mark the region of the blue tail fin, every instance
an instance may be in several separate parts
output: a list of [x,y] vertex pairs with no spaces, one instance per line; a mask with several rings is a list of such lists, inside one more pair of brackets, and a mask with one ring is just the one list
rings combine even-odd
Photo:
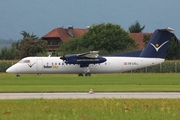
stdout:
[[174,30],[170,28],[168,28],[166,29],[159,29],[155,30],[155,31],[152,36],[146,47],[141,51],[143,52],[141,52],[139,57],[154,58],[164,58],[166,54],[166,52],[168,48],[170,41],[173,35],[174,36],[175,36],[174,33],[170,32]]

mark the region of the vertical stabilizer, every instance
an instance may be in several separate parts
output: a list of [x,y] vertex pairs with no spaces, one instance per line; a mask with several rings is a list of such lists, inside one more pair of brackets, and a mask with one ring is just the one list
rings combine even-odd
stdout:
[[172,37],[173,35],[174,37],[174,33],[171,32],[174,31],[173,29],[168,27],[169,28],[163,29],[159,29],[155,30],[155,31],[152,36],[145,48],[143,49],[139,57],[155,58],[164,58],[169,45],[170,41]]

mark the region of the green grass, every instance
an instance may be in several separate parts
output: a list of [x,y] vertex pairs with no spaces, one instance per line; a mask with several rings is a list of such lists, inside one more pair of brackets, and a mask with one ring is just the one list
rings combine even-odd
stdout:
[[[105,98],[101,99],[33,99],[11,100],[0,100],[0,120],[63,120],[176,120],[180,119],[180,99],[108,99]],[[87,92],[91,88],[96,92],[114,92],[129,91],[133,92],[138,91],[145,92],[152,91],[156,92],[157,91],[180,91],[180,74],[122,74],[124,73],[116,74],[96,74],[89,77],[79,77],[76,75],[66,75],[50,74],[38,76],[36,75],[21,75],[21,77],[17,77],[13,74],[1,73],[0,76],[0,92]]]
[[39,76],[35,74],[22,74],[21,77],[17,77],[13,74],[1,73],[0,76],[0,92],[86,92],[90,90],[88,89],[92,89],[96,92],[135,92],[139,91],[144,92],[158,92],[156,91],[163,92],[173,92],[180,91],[180,74],[175,74],[169,73],[165,74],[127,74],[123,73],[115,74],[94,74],[90,77],[78,77],[77,75],[69,74],[44,74]]
[[43,99],[31,100],[0,100],[0,119],[3,120],[15,120],[13,119],[20,120],[180,120],[180,99],[107,99],[57,99],[47,100]]

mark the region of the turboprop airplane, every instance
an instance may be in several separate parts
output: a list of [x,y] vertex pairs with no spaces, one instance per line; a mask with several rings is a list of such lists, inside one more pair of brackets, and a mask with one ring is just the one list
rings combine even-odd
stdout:
[[159,64],[163,62],[164,62],[167,49],[171,39],[173,36],[177,39],[173,32],[171,31],[175,31],[173,29],[168,27],[169,28],[163,29],[156,29],[151,38],[146,46],[143,50],[138,51],[119,54],[108,56],[100,56],[98,55],[98,51],[92,51],[80,54],[65,55],[60,57],[28,57],[24,58],[6,70],[7,73],[14,73],[18,76],[20,74],[79,74],[79,76],[83,76],[84,73],[86,77],[87,76],[91,76],[92,73],[116,73],[121,72],[128,71],[145,67]]

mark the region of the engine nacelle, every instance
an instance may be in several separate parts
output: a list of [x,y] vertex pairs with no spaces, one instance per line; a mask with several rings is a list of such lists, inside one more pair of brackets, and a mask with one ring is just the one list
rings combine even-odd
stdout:
[[106,61],[106,58],[99,56],[95,58],[80,57],[79,57],[76,55],[70,55],[68,56],[63,56],[59,59],[61,59],[65,61],[65,63],[70,64],[79,64],[81,68],[82,67],[88,67],[89,64],[97,64],[102,63]]

